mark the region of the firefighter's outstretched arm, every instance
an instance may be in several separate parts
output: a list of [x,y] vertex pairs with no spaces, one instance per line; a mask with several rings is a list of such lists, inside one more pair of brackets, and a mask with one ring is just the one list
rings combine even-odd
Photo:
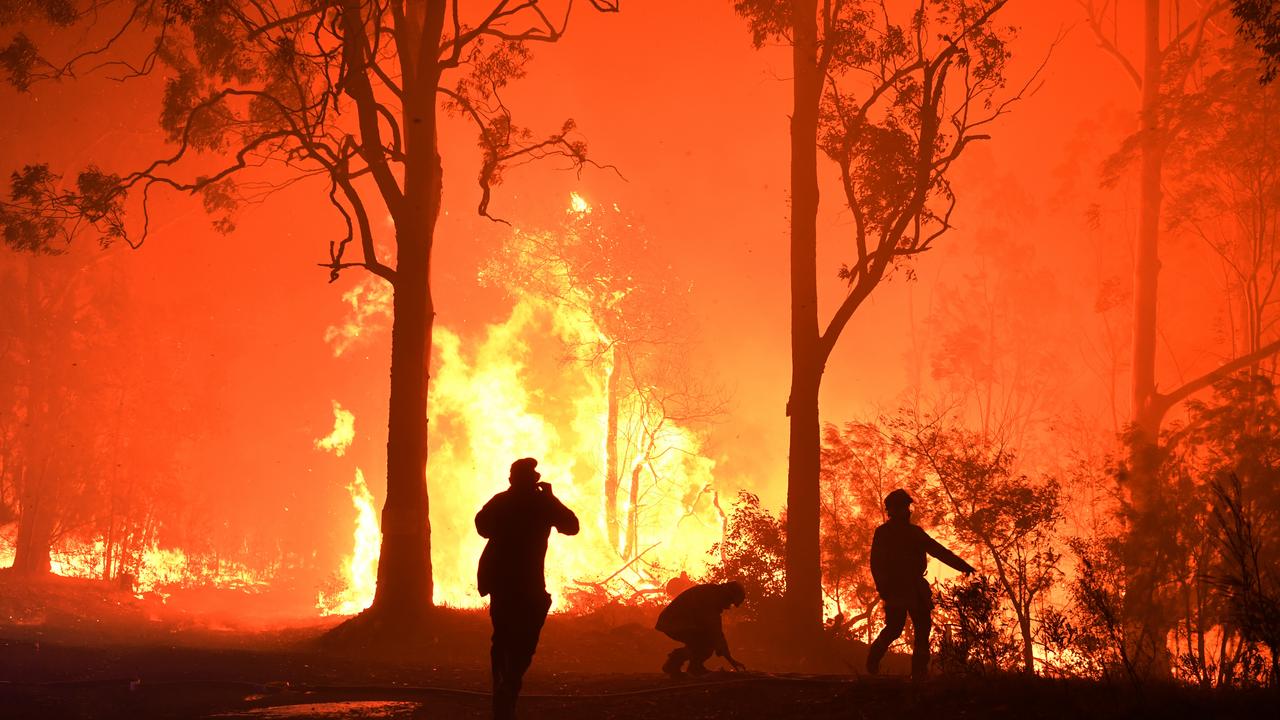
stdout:
[[974,567],[922,531],[926,540],[925,547],[927,553],[956,570],[966,574],[972,573],[976,571]]

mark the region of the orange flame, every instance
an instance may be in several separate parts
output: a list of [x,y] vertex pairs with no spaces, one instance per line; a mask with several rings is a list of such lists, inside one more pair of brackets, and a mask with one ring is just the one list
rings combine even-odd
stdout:
[[[662,450],[634,458],[619,473],[644,485],[633,506],[627,491],[617,496],[618,515],[632,523],[635,541],[626,556],[616,548],[606,524],[604,474],[607,439],[607,382],[611,361],[608,352],[595,364],[565,364],[568,347],[610,347],[609,340],[585,309],[590,303],[560,303],[524,294],[505,321],[492,324],[467,348],[457,334],[437,324],[433,338],[435,354],[429,405],[433,427],[427,474],[431,499],[432,554],[436,604],[457,607],[482,606],[475,584],[476,565],[484,544],[472,525],[475,513],[493,494],[506,488],[509,463],[520,457],[537,456],[543,477],[582,521],[581,535],[571,538],[552,537],[547,560],[547,586],[561,609],[581,598],[628,597],[659,589],[664,581],[684,570],[695,576],[704,570],[710,545],[721,539],[721,518],[714,505],[714,461],[703,455],[699,436],[667,418],[658,424],[643,403],[630,404],[623,424],[648,427]],[[360,476],[350,489],[357,513],[352,552],[341,571],[347,585],[337,594],[320,597],[319,608],[325,614],[355,612],[369,603],[376,583],[377,523],[368,491]],[[387,315],[387,296],[363,290],[345,297],[355,311],[341,331],[331,329],[329,341],[341,344],[362,336],[362,322]],[[349,419],[335,402],[335,432],[317,445],[338,452],[340,430]],[[569,212],[589,213],[592,206],[575,192],[570,197]]]
[[343,563],[342,574],[343,587],[331,596],[322,592],[318,595],[316,606],[322,615],[353,615],[367,608],[372,602],[376,588],[377,566],[380,550],[380,532],[373,498],[365,482],[362,471],[357,468],[354,479],[348,488],[356,515],[353,550]]

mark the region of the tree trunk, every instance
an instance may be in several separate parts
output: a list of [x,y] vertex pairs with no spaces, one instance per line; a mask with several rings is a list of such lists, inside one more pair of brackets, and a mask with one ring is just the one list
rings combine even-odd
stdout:
[[425,242],[402,241],[393,302],[392,351],[387,455],[387,495],[382,514],[382,539],[376,594],[372,609],[398,617],[419,614],[430,606],[432,598],[429,507],[426,481],[428,368],[433,314],[426,285],[427,264]]
[[787,409],[790,420],[787,504],[786,600],[797,631],[803,636],[817,636],[822,626],[819,514],[820,437],[818,395],[823,367],[820,361],[816,269],[816,220],[819,198],[817,180],[817,122],[822,79],[818,71],[817,0],[795,0],[792,4],[793,54],[793,110],[791,122],[791,326],[792,384]]
[[1152,562],[1164,549],[1151,544],[1167,542],[1170,533],[1164,519],[1162,490],[1159,486],[1159,434],[1164,412],[1155,388],[1158,284],[1160,265],[1158,254],[1162,197],[1161,182],[1165,149],[1159,120],[1162,49],[1160,45],[1160,0],[1146,0],[1144,23],[1144,62],[1140,123],[1140,218],[1134,257],[1134,304],[1131,419],[1129,442],[1128,495],[1132,513],[1126,555],[1126,635],[1137,663],[1157,676],[1169,674],[1169,658],[1165,644],[1170,624],[1158,592],[1164,563]]
[[643,461],[638,459],[631,473],[629,489],[629,502],[627,518],[626,538],[622,557],[627,560],[634,558],[639,551],[638,536],[639,511],[638,507],[640,484],[640,480],[643,470]]
[[606,466],[604,496],[606,524],[609,540],[615,551],[620,551],[621,545],[617,501],[617,496],[620,486],[618,447],[621,382],[622,372],[620,366],[622,355],[619,350],[619,346],[615,344],[612,350],[612,361],[607,380],[607,424],[605,444]]
[[114,556],[115,547],[114,543],[115,537],[115,526],[116,526],[114,509],[108,516],[108,529],[103,556],[103,561],[102,580],[106,581],[110,581],[112,577],[112,567]]
[[[430,287],[431,252],[442,199],[442,166],[438,148],[436,93],[441,67],[427,59],[417,65],[423,71],[406,85],[403,102],[406,154],[403,197],[397,206],[389,207],[396,226],[397,266],[394,280],[390,393],[387,453],[387,495],[382,514],[382,541],[376,594],[371,610],[380,622],[402,627],[424,618],[431,607],[433,598],[428,491],[427,486],[428,424],[427,411],[432,335],[435,313]],[[444,9],[433,4],[428,9],[419,47],[435,49],[440,42]]]
[[[53,525],[53,519],[44,507],[40,486],[27,485],[22,493],[15,548],[15,552],[12,569],[23,576],[43,576],[51,573],[51,549]],[[28,469],[24,474],[30,474]]]
[[[25,445],[16,485],[19,511],[13,570],[27,576],[47,575],[52,571],[50,554],[54,522],[55,504],[48,502],[49,495],[56,491],[56,484],[50,483],[49,462],[51,451],[47,445],[55,436],[49,420],[49,400],[52,383],[51,363],[36,350],[27,359],[25,371],[27,418],[23,432]],[[53,332],[49,324],[41,318],[43,305],[36,268],[37,260],[33,254],[27,259],[25,281],[26,301],[22,308],[24,326],[30,330],[28,341],[34,349],[54,347],[47,333]],[[36,467],[40,468],[38,479],[33,477]]]
[[1028,612],[1020,613],[1018,619],[1022,642],[1022,651],[1024,670],[1027,675],[1035,675],[1035,661],[1033,649],[1033,635],[1031,625],[1031,619],[1028,607]]

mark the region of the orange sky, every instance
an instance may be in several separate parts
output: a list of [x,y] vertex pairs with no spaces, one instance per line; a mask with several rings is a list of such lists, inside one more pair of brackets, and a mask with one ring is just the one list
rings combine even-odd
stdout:
[[[620,15],[577,14],[563,43],[537,49],[528,77],[506,98],[524,124],[552,130],[567,116],[576,119],[596,159],[616,165],[625,179],[593,169],[580,177],[535,166],[512,173],[495,198],[494,211],[524,227],[551,226],[574,190],[594,203],[615,203],[643,220],[656,248],[693,287],[692,306],[703,335],[699,359],[733,394],[732,410],[709,436],[719,482],[758,489],[774,508],[783,500],[786,459],[785,403],[789,384],[787,250],[789,55],[782,47],[756,51],[729,2],[628,1]],[[218,489],[210,518],[235,513],[225,527],[231,537],[252,525],[335,553],[346,548],[349,514],[344,487],[356,462],[380,495],[388,360],[384,340],[336,360],[322,335],[345,312],[339,295],[359,278],[353,271],[332,286],[321,267],[338,222],[314,187],[299,187],[245,210],[233,236],[216,236],[198,206],[185,200],[161,200],[162,217],[145,247],[129,256],[127,272],[141,307],[168,307],[182,320],[175,327],[158,327],[138,362],[159,364],[184,356],[201,374],[183,379],[217,398],[184,468],[195,486]],[[1133,127],[1136,91],[1096,46],[1074,3],[1013,2],[1004,15],[1020,29],[1009,76],[1024,79],[1063,32],[1038,91],[993,128],[994,139],[970,151],[956,169],[956,229],[916,264],[916,281],[896,277],[879,289],[845,332],[824,379],[823,418],[838,423],[895,407],[919,375],[915,362],[930,341],[926,318],[944,298],[936,290],[972,272],[973,249],[984,243],[1014,241],[1031,249],[1027,262],[1053,276],[1063,325],[1049,334],[1061,342],[1062,386],[1100,431],[1110,432],[1111,404],[1092,343],[1101,333],[1093,304],[1101,279],[1113,275],[1126,281],[1135,194],[1125,183],[1110,191],[1098,190],[1098,164]],[[129,168],[159,143],[157,81],[124,85],[92,79],[37,87],[29,95],[0,90],[0,166],[40,160],[71,169],[89,158],[108,169]],[[509,230],[475,216],[474,140],[461,124],[444,133],[446,212],[440,223],[433,278],[440,322],[466,337],[505,315],[510,303],[499,291],[476,284],[476,269]],[[842,289],[836,273],[851,220],[828,202],[821,219],[823,289],[827,309]],[[315,451],[310,443],[330,430],[332,399],[356,411],[358,439],[350,457],[340,461]],[[1212,274],[1194,263],[1169,263],[1163,283],[1178,290],[1169,307],[1213,289]],[[1188,374],[1208,335],[1205,313],[1167,329]],[[1086,220],[1092,203],[1101,203],[1104,220],[1096,230]],[[333,537],[317,541],[316,528],[332,525]]]

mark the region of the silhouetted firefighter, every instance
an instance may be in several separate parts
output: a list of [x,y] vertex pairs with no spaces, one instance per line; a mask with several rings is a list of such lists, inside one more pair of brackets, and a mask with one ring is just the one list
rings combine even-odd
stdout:
[[688,661],[688,673],[695,675],[705,674],[707,670],[703,664],[713,653],[722,657],[738,670],[745,670],[745,666],[732,657],[722,628],[721,613],[731,606],[739,606],[746,599],[743,587],[737,582],[697,585],[682,592],[660,614],[655,628],[684,645],[672,651],[662,667],[662,671],[674,677],[681,675],[683,665]]
[[912,678],[921,679],[927,676],[929,664],[932,600],[930,587],[924,576],[928,561],[926,555],[931,555],[953,568],[966,574],[974,572],[974,568],[928,535],[922,528],[910,522],[912,497],[905,491],[898,488],[885,497],[884,504],[890,519],[875,530],[870,556],[872,574],[878,592],[884,602],[885,626],[870,647],[867,659],[868,673],[877,674],[882,659],[891,644],[902,634],[908,614],[912,620],[914,640],[912,658]]
[[575,514],[553,496],[550,483],[540,482],[536,459],[524,458],[513,462],[510,471],[510,488],[494,496],[478,513],[475,520],[478,533],[489,540],[479,561],[478,578],[479,593],[490,597],[489,609],[493,627],[491,655],[494,719],[513,718],[523,676],[531,663],[551,601],[545,587],[544,564],[549,534],[553,527],[566,536],[579,533],[579,522]]

